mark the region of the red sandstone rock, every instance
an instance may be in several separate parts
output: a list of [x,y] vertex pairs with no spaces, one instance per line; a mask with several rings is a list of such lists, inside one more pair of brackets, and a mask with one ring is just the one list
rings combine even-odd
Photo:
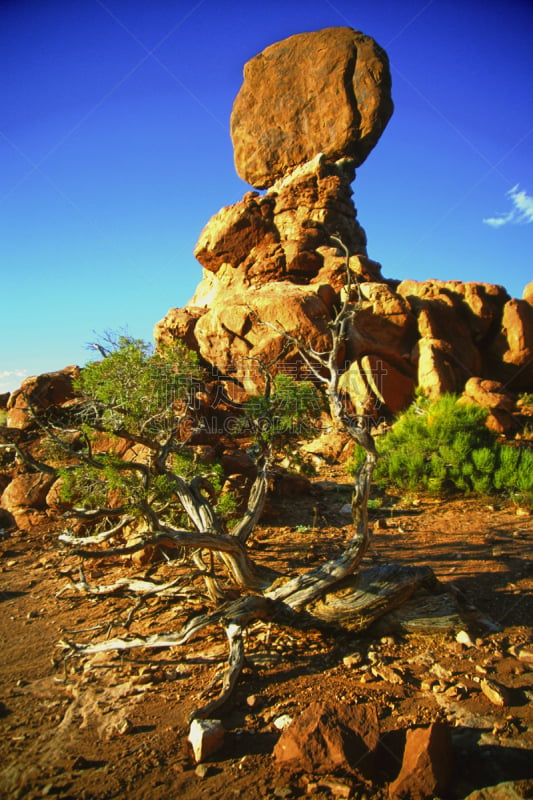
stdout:
[[533,306],[533,281],[532,281],[526,285],[524,289],[522,299],[528,303]]
[[444,340],[436,340],[424,338],[418,342],[414,352],[418,363],[418,377],[417,384],[424,392],[428,396],[434,399],[438,398],[441,394],[459,392],[465,381],[460,382],[456,373],[456,362],[453,350],[450,344]]
[[508,434],[517,427],[513,415],[515,408],[515,401],[500,382],[471,377],[467,382],[459,402],[468,403],[474,402],[489,410],[486,422],[487,427],[499,434]]
[[154,338],[159,345],[168,345],[178,340],[183,342],[190,350],[197,350],[197,343],[194,331],[197,321],[205,312],[205,308],[199,308],[190,307],[186,308],[171,308],[164,319],[157,323],[154,329]]
[[390,287],[383,283],[361,283],[360,288],[361,304],[348,330],[348,357],[352,359],[368,353],[386,358],[390,356],[401,358],[410,352],[416,341],[416,322],[407,302],[402,296],[395,293]]
[[23,527],[30,521],[35,511],[44,511],[46,507],[46,499],[48,492],[56,477],[41,473],[21,473],[14,476],[1,495],[0,502],[1,506],[12,515],[18,527]]
[[[299,286],[289,283],[271,283],[245,295],[226,294],[221,296],[197,323],[195,333],[201,355],[225,373],[231,373],[244,380],[246,388],[253,390],[261,381],[261,374],[252,358],[261,358],[266,364],[283,354],[286,343],[283,335],[262,322],[269,322],[286,331],[311,343],[319,350],[329,349],[330,343],[328,323],[331,315],[330,301],[332,294],[326,287]],[[295,363],[296,354],[294,348],[284,354],[283,361]]]
[[20,388],[11,394],[7,404],[7,425],[14,428],[26,429],[34,425],[28,402],[35,411],[42,411],[48,408],[61,405],[74,397],[73,388],[73,379],[79,375],[79,368],[71,365],[63,370],[26,378],[22,383]]
[[340,386],[341,390],[347,393],[353,405],[355,413],[377,419],[385,415],[395,414],[407,408],[412,402],[416,385],[414,375],[409,373],[409,364],[403,372],[388,361],[376,355],[369,355],[353,362],[341,378]]
[[237,172],[246,181],[258,188],[265,188],[298,165],[321,153],[333,160],[346,156],[361,164],[377,142],[392,113],[391,84],[388,59],[384,51],[369,37],[350,28],[338,27],[295,35],[269,46],[244,66],[244,81],[235,101],[231,117],[231,131]]
[[395,781],[389,786],[389,795],[392,800],[427,800],[431,798],[443,796],[446,792],[451,777],[452,763],[452,748],[449,728],[446,723],[436,722],[428,727],[408,730],[402,765],[400,773]]
[[375,706],[369,703],[362,705],[349,705],[345,703],[314,702],[298,716],[291,723],[282,733],[274,749],[274,758],[279,766],[295,771],[303,771],[320,774],[332,772],[338,769],[360,773],[368,778],[372,773],[374,756],[379,740],[379,732],[377,712]]

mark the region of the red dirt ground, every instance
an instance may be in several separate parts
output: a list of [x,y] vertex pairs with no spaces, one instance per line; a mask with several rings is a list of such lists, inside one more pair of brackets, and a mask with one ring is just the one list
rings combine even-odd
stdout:
[[[77,578],[78,559],[59,549],[53,524],[7,534],[0,541],[0,682],[0,795],[7,798],[161,799],[305,797],[327,798],[340,791],[353,798],[386,798],[388,784],[399,772],[402,741],[408,728],[447,718],[452,725],[455,765],[450,798],[464,798],[474,788],[533,777],[533,664],[517,655],[532,639],[533,607],[532,518],[511,506],[471,499],[440,501],[386,498],[386,506],[373,513],[374,538],[365,565],[390,562],[430,565],[441,582],[454,585],[466,599],[501,627],[492,634],[478,622],[470,631],[472,646],[456,642],[456,631],[402,634],[379,622],[363,635],[318,633],[256,623],[246,636],[249,661],[229,705],[220,714],[227,732],[224,748],[208,760],[203,770],[196,768],[187,744],[188,716],[227,655],[223,632],[214,628],[182,650],[132,650],[122,655],[101,654],[63,662],[60,640],[104,639],[109,624],[119,635],[133,600],[125,598],[91,599],[69,588],[62,593],[68,571]],[[316,776],[279,771],[271,755],[279,732],[272,722],[284,713],[292,717],[316,698],[377,703],[384,746],[374,786],[358,783],[346,775],[331,776],[347,790]],[[348,520],[339,511],[350,495],[342,488],[273,504],[251,545],[256,560],[294,573],[335,554],[348,534]],[[184,604],[152,599],[138,610],[128,632],[145,634],[179,629],[184,617]],[[145,576],[147,568],[110,559],[88,566],[86,576],[92,583],[105,583],[121,575]],[[480,690],[479,680],[486,674],[509,689],[509,705],[495,706]],[[397,684],[377,677],[369,668],[376,663],[397,667],[405,678]],[[158,565],[155,577],[169,579],[177,569],[175,563]],[[356,652],[362,656],[360,666],[349,666],[342,659]]]

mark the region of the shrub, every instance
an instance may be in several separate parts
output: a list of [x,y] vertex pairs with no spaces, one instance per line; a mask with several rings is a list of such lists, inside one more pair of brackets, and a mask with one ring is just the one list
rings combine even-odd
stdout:
[[453,491],[489,494],[495,491],[504,492],[518,501],[529,505],[533,505],[533,452],[525,443],[521,445],[500,443],[496,435],[485,426],[486,410],[474,404],[460,404],[455,395],[443,395],[436,402],[420,396],[406,412],[398,416],[389,433],[376,441],[380,457],[375,474],[378,485],[404,491],[425,491],[433,495]]

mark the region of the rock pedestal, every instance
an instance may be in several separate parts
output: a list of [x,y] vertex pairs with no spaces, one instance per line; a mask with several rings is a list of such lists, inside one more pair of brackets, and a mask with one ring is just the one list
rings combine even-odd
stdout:
[[[378,419],[399,412],[410,404],[417,386],[433,398],[447,392],[461,393],[473,381],[499,381],[505,390],[533,392],[533,312],[531,286],[527,287],[522,300],[511,299],[502,286],[457,281],[384,280],[379,263],[368,259],[366,236],[358,221],[351,188],[356,170],[377,142],[392,112],[388,57],[371,38],[344,26],[294,36],[273,45],[248,62],[232,114],[231,128],[237,171],[248,183],[267,192],[248,191],[239,202],[214,214],[200,235],[194,254],[205,270],[194,296],[185,308],[171,310],[155,329],[155,341],[168,344],[179,338],[219,370],[241,380],[248,392],[260,387],[258,362],[308,378],[295,347],[287,349],[283,331],[323,352],[331,346],[330,322],[346,298],[354,313],[338,363],[344,372],[342,387],[352,411]],[[507,409],[494,408],[490,415],[497,430],[505,430]],[[346,257],[331,237],[339,237],[347,249],[351,288],[348,298]]]

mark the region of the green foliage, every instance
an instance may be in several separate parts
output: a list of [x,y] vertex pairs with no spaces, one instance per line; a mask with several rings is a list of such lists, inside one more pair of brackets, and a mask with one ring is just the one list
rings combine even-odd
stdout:
[[315,386],[309,381],[296,381],[292,376],[280,373],[274,377],[270,393],[266,395],[257,395],[250,398],[245,405],[246,420],[242,421],[246,427],[252,420],[257,439],[273,442],[281,438],[287,441],[293,438],[307,438],[318,433],[322,403],[321,397]]
[[377,448],[380,455],[375,473],[376,482],[384,488],[389,487],[406,492],[424,491],[434,495],[449,491],[474,492],[485,495],[500,490],[522,503],[533,504],[533,451],[524,446],[500,443],[496,435],[485,426],[486,411],[477,405],[459,403],[454,395],[445,395],[435,401],[419,397],[411,407],[397,418],[389,433],[377,440]]
[[80,378],[75,382],[75,390],[83,396],[91,399],[100,415],[99,423],[104,430],[111,432],[127,431],[137,436],[166,437],[176,422],[176,416],[192,394],[201,377],[201,372],[196,354],[177,344],[154,352],[152,347],[140,340],[121,335],[115,349],[103,360],[90,363],[82,370]]
[[[77,416],[70,432],[50,440],[50,452],[61,472],[61,500],[86,509],[117,507],[136,515],[150,517],[149,508],[171,524],[187,524],[172,475],[188,481],[201,477],[209,481],[209,499],[221,521],[234,516],[238,507],[237,499],[223,487],[224,477],[220,464],[203,464],[182,436],[182,421],[192,415],[193,427],[198,424],[196,397],[206,378],[195,354],[178,345],[156,351],[143,341],[121,335],[101,360],[90,363],[83,369],[74,387],[82,399],[73,414]],[[292,462],[297,451],[295,440],[315,433],[319,425],[321,410],[320,396],[312,383],[295,381],[292,377],[281,374],[272,379],[269,392],[250,398],[243,410],[236,411],[233,429],[235,433],[253,437],[260,453],[272,449]],[[76,451],[66,446],[67,459],[56,445],[71,436],[75,426]]]

